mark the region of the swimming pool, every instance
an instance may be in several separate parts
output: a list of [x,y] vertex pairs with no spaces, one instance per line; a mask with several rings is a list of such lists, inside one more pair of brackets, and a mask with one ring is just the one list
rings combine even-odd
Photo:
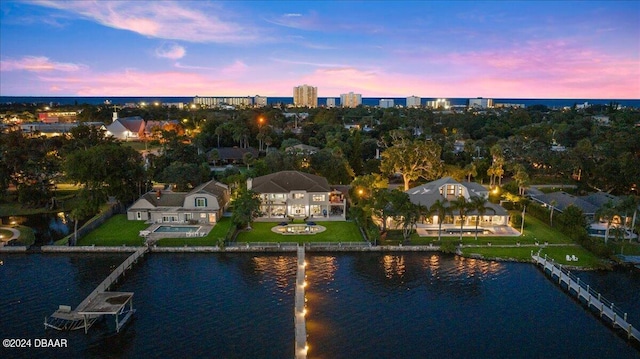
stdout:
[[177,226],[163,225],[161,226],[160,226],[153,231],[156,233],[183,233],[196,232],[202,227],[198,226]]

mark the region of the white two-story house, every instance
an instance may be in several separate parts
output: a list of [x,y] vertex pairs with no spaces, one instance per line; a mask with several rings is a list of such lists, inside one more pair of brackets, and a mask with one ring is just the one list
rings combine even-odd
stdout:
[[339,191],[331,188],[324,177],[297,171],[283,171],[247,180],[247,188],[259,194],[262,202],[261,209],[263,219],[283,219],[289,217],[297,218],[332,219],[346,219],[346,201],[343,194]]

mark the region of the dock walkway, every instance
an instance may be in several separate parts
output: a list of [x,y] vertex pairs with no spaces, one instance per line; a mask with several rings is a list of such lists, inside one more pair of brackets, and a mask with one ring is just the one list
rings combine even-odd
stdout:
[[297,250],[297,272],[296,279],[294,319],[295,321],[295,359],[306,359],[308,350],[307,345],[306,322],[305,295],[305,288],[306,284],[305,280],[306,276],[305,247],[300,245]]
[[579,279],[568,270],[552,260],[548,260],[546,256],[542,257],[538,254],[532,253],[532,258],[536,264],[541,265],[544,272],[553,280],[557,278],[558,284],[570,294],[574,296],[584,305],[589,309],[598,311],[601,318],[607,319],[614,328],[619,328],[626,332],[628,340],[632,338],[640,342],[640,332],[628,322],[626,313],[612,303]]
[[[44,322],[45,328],[50,328],[58,330],[70,330],[85,329],[85,333],[98,319],[107,314],[116,316],[116,331],[118,331],[127,321],[134,311],[132,307],[132,299],[133,293],[127,292],[110,292],[108,291],[126,272],[129,269],[142,258],[149,248],[147,247],[140,247],[121,264],[111,272],[109,276],[102,281],[73,311],[70,306],[65,305],[61,305],[50,317],[46,317]],[[121,314],[125,315],[121,321],[117,316]],[[129,303],[129,310],[125,309]]]

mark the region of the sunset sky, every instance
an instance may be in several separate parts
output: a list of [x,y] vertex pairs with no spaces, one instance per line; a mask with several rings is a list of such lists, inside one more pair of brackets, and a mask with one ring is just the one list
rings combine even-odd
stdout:
[[126,1],[1,1],[0,6],[0,95],[9,96],[292,96],[292,87],[304,84],[317,86],[319,97],[334,97],[352,91],[367,97],[447,97],[640,99],[640,1],[574,2],[527,1],[509,2],[456,1],[450,2],[415,1],[411,2],[301,1],[292,2]]

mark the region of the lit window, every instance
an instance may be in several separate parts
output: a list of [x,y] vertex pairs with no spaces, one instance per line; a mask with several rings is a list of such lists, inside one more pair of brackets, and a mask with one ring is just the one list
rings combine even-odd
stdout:
[[305,196],[305,194],[303,193],[294,193],[293,196],[294,199],[303,199]]
[[316,202],[320,202],[325,201],[325,195],[313,195],[312,197],[312,201]]

